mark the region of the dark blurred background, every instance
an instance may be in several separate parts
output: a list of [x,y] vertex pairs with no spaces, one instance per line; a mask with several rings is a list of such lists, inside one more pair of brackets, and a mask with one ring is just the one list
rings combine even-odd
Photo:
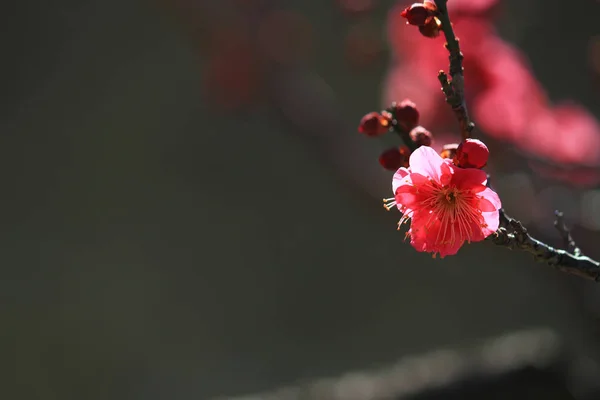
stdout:
[[[521,388],[504,397],[595,398],[600,380],[600,287],[534,262],[529,255],[482,243],[465,246],[457,256],[439,260],[413,250],[395,229],[399,214],[383,211],[380,198],[389,196],[391,173],[380,168],[376,159],[386,144],[360,136],[355,129],[363,113],[382,108],[382,87],[390,62],[385,26],[394,1],[277,0],[52,1],[23,0],[3,6],[0,170],[2,187],[0,310],[0,399],[198,399],[269,392],[283,386],[304,385],[358,371],[385,371],[403,360],[441,350],[457,353],[442,363],[442,370],[456,369],[464,351],[478,354],[488,341],[528,331],[553,337],[551,349],[515,339],[481,366],[486,354],[471,361],[465,378],[484,392],[449,378],[437,395],[425,384],[410,393],[418,398],[472,398],[490,397],[496,386]],[[598,1],[501,0],[502,10],[495,22],[503,38],[527,53],[534,73],[553,99],[573,99],[599,117],[600,38]],[[600,258],[600,188],[595,181],[582,186],[536,173],[525,155],[499,138],[491,138],[494,178],[508,212],[524,220],[535,235],[557,246],[561,243],[551,224],[555,207],[563,210],[584,253]],[[416,379],[414,369],[406,368],[393,379],[406,382]],[[383,398],[351,390],[340,398]],[[503,354],[516,354],[508,362],[496,359]],[[529,350],[534,363],[519,357]]]

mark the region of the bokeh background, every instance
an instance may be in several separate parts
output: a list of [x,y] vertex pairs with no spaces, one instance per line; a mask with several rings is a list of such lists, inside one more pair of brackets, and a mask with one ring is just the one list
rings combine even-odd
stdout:
[[[395,229],[399,214],[383,211],[380,198],[389,196],[391,174],[376,163],[381,151],[396,143],[393,137],[372,141],[355,130],[362,114],[383,108],[390,90],[435,96],[425,75],[396,78],[398,87],[390,88],[389,77],[408,64],[412,56],[394,44],[394,37],[417,44],[418,31],[397,23],[398,1],[273,0],[53,1],[23,0],[3,6],[0,172],[2,181],[0,240],[0,399],[198,399],[258,393],[361,371],[381,370],[439,349],[458,352],[441,369],[455,369],[465,348],[474,353],[488,340],[526,332],[544,332],[539,339],[511,340],[500,354],[514,354],[513,361],[529,351],[545,360],[538,369],[555,371],[540,386],[558,398],[595,398],[600,380],[600,287],[534,262],[530,256],[484,243],[467,246],[456,256],[440,260],[415,252]],[[562,244],[552,225],[554,208],[563,210],[584,253],[600,258],[600,161],[590,149],[597,144],[596,117],[600,117],[600,33],[597,22],[600,6],[597,1],[500,0],[470,11],[497,30],[493,35],[523,53],[523,66],[554,102],[573,101],[593,118],[583,127],[537,129],[535,140],[527,137],[534,128],[503,137],[503,130],[479,133],[492,149],[490,168],[507,212],[523,220],[534,234],[553,245]],[[438,144],[453,137],[454,124],[429,116]],[[432,372],[426,364],[391,375],[399,383]],[[493,361],[486,365],[510,387],[512,378],[503,376],[507,364]],[[379,398],[371,393],[351,389],[340,398]],[[519,380],[524,396],[533,377]],[[552,350],[538,344],[551,335]],[[510,69],[505,82],[520,82]],[[511,100],[514,86],[501,90]],[[442,47],[442,38],[426,45]],[[301,398],[292,392],[278,398]],[[572,150],[565,159],[562,145]]]

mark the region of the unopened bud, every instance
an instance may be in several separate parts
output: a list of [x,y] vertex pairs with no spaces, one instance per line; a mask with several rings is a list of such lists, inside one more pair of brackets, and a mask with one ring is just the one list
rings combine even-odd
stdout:
[[387,170],[393,171],[397,171],[399,168],[403,167],[407,168],[409,165],[410,151],[408,147],[403,145],[403,146],[391,148],[383,152],[380,156],[378,160],[381,166]]
[[402,17],[406,18],[408,24],[418,26],[423,26],[426,22],[427,18],[431,16],[431,11],[422,3],[415,3],[405,9],[401,13]]
[[428,130],[421,126],[417,126],[410,131],[410,137],[414,143],[418,146],[431,146],[433,140],[432,135]]
[[419,119],[419,112],[417,108],[415,103],[407,99],[406,99],[399,103],[393,103],[390,109],[392,112],[392,114],[400,126],[407,131],[409,131],[418,125]]
[[489,155],[489,151],[486,145],[479,140],[469,138],[460,143],[457,149],[456,156],[453,162],[458,166],[464,168],[483,168],[487,163]]
[[435,38],[440,35],[441,27],[441,21],[436,17],[431,17],[426,20],[424,25],[419,26],[419,30],[422,35],[429,38]]
[[426,8],[433,14],[437,13],[437,5],[435,4],[435,0],[424,0],[423,3],[424,7]]
[[386,116],[380,114],[376,112],[372,112],[367,114],[361,119],[358,131],[370,137],[374,137],[379,136],[384,134],[389,131],[390,125],[390,119]]

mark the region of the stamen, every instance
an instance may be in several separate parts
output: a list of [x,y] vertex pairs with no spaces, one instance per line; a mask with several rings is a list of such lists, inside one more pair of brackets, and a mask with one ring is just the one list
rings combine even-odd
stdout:
[[384,204],[383,207],[388,211],[389,211],[397,204],[395,203],[391,203],[389,204]]
[[395,198],[386,198],[388,199],[383,199],[383,207],[388,211],[389,211],[394,207],[397,205]]
[[405,214],[404,213],[399,221],[398,225],[402,225],[401,224],[407,223],[410,218],[410,217]]

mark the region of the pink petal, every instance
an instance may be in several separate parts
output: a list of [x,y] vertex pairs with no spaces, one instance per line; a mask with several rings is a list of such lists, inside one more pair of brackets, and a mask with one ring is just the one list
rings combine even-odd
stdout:
[[497,210],[493,203],[484,198],[480,198],[478,204],[478,208],[483,212],[492,212]]
[[466,239],[467,240],[472,243],[481,241],[485,239],[485,237],[482,231],[482,222],[483,222],[479,217],[478,219],[474,219],[468,222],[470,230],[469,235]]
[[418,205],[418,196],[416,195],[414,186],[404,185],[397,188],[395,192],[395,198],[396,202],[399,206],[403,206],[411,209],[415,209]]
[[410,174],[409,170],[403,167],[399,169],[396,172],[393,177],[392,184],[393,193],[395,193],[398,187],[402,186],[403,185],[411,184],[411,182],[410,178],[406,179],[409,175]]
[[423,185],[429,182],[429,179],[425,176],[422,175],[418,173],[411,173],[410,175],[413,185],[419,187],[417,186]]
[[441,167],[445,162],[435,150],[428,146],[422,146],[418,148],[411,154],[409,162],[411,172],[420,174],[430,178],[439,183],[442,173]]
[[437,225],[435,223],[427,228],[425,226],[432,216],[424,210],[414,211],[411,221],[411,228],[410,232],[411,236],[411,244],[417,251],[424,252],[432,252],[435,247],[435,242],[431,240],[429,236],[433,232],[437,234],[439,230],[439,221]]
[[411,240],[410,243],[415,249],[416,250],[420,252],[424,252],[428,251],[427,248],[427,244],[423,235],[417,235],[412,228],[409,232],[411,236]]
[[440,182],[443,186],[447,186],[452,180],[453,173],[453,169],[450,165],[451,161],[447,159],[445,159],[441,166],[440,170],[441,168]]
[[480,208],[482,209],[481,210],[485,212],[497,210],[501,208],[502,206],[501,201],[497,193],[492,190],[493,189],[487,188],[486,189],[478,193],[478,195],[482,197],[481,198],[486,200],[487,202],[491,203],[494,209],[493,210]]
[[447,244],[440,248],[439,251],[440,257],[444,258],[445,256],[458,254],[457,253],[464,243],[464,242],[457,241],[453,244]]
[[494,211],[492,212],[483,212],[482,214],[484,221],[487,226],[481,228],[482,234],[483,232],[484,237],[487,237],[498,230],[499,224],[499,211]]
[[481,185],[485,185],[487,181],[487,174],[483,171],[479,169],[471,168],[455,168],[454,173],[452,177],[452,183],[458,188],[462,190],[469,190],[478,189]]
[[474,193],[479,193],[483,191],[488,188],[486,185],[482,184],[480,185],[478,185],[472,188],[471,187],[471,192]]
[[446,231],[446,238],[442,229],[442,225],[439,219],[438,219],[427,211],[423,210],[414,212],[411,222],[411,245],[418,251],[424,252],[438,253],[443,257],[456,254],[464,242],[466,238],[454,236],[456,240],[452,243],[447,242],[447,239],[450,235],[450,231]]

